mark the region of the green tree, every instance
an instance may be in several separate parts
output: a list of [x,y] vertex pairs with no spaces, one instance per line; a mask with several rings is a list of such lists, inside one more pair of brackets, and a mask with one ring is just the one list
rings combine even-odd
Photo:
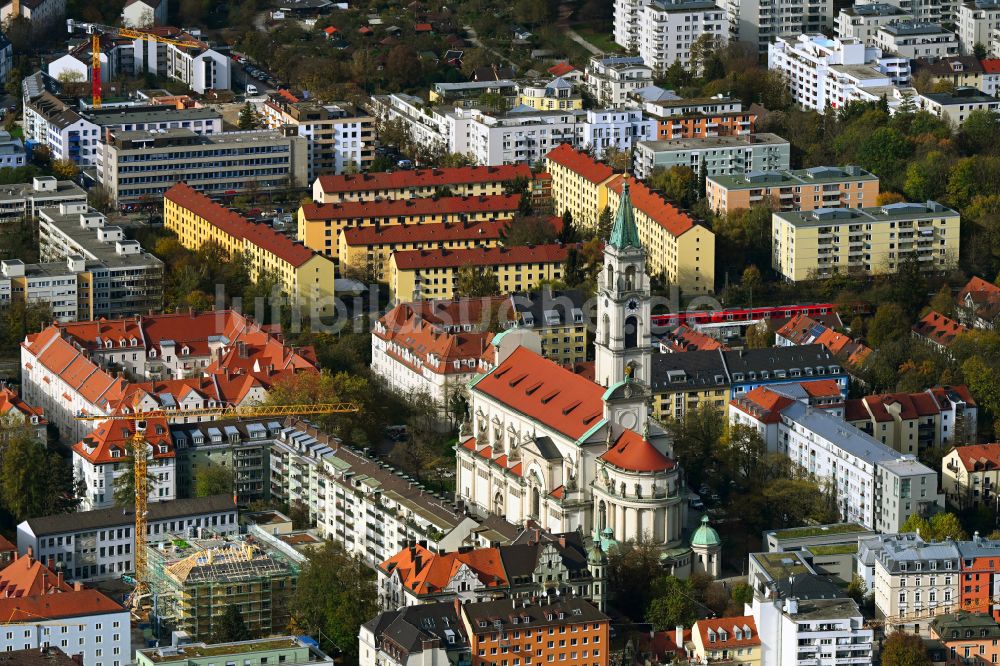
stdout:
[[1000,410],[1000,382],[997,382],[997,368],[978,356],[974,356],[967,359],[962,365],[962,374],[970,391],[980,406],[985,408],[994,419],[994,430],[998,429]]
[[878,174],[892,174],[902,172],[902,166],[912,153],[913,148],[908,139],[897,130],[890,127],[883,126],[861,139],[857,149],[857,159],[863,168]]
[[692,598],[692,591],[687,581],[683,581],[673,576],[664,576],[657,581],[655,585],[659,594],[651,602],[645,618],[658,631],[671,630],[678,625],[690,625],[697,617],[697,607]]
[[606,241],[610,236],[613,225],[613,213],[610,208],[610,207],[606,206],[601,212],[598,219],[596,231],[596,238],[602,241]]
[[212,643],[226,643],[244,641],[249,640],[253,638],[245,623],[238,604],[228,604],[222,616],[213,624],[212,639]]
[[745,485],[755,485],[762,478],[762,470],[767,452],[767,446],[760,433],[756,428],[741,424],[732,423],[729,427],[726,445],[723,455],[730,463]]
[[300,574],[294,601],[293,621],[294,629],[319,638],[321,647],[330,654],[336,647],[344,653],[344,663],[357,663],[358,632],[362,624],[378,613],[377,592],[373,572],[364,563],[349,554],[339,545],[329,539],[322,547],[310,552]]
[[608,589],[615,607],[619,608],[634,620],[640,621],[644,618],[648,606],[653,597],[653,592],[650,582],[663,574],[659,561],[659,552],[654,543],[644,537],[621,544],[608,553]]
[[861,605],[867,593],[867,586],[861,576],[855,574],[853,577],[846,590],[847,595],[857,603]]
[[0,495],[4,508],[12,514],[16,522],[40,516],[71,511],[79,505],[72,477],[72,470],[57,454],[48,452],[44,443],[35,439],[30,430],[8,430],[8,439],[4,446],[0,479]]
[[748,327],[745,336],[746,346],[751,349],[761,349],[773,346],[775,338],[775,332],[767,325],[766,321],[762,321]]
[[250,102],[246,102],[240,110],[238,118],[238,128],[241,130],[250,130],[256,128],[258,125],[258,116],[254,108]]
[[933,533],[933,538],[939,541],[949,538],[958,541],[967,540],[968,536],[964,530],[959,519],[955,514],[948,512],[941,512],[932,516],[930,520],[930,526]]
[[681,207],[689,207],[697,198],[698,177],[692,168],[685,166],[675,166],[668,169],[658,168],[653,170],[648,179],[651,186],[655,189],[661,190],[668,198],[676,202]]
[[752,603],[753,597],[753,589],[749,584],[740,582],[733,585],[731,589],[731,599],[742,607],[746,604]]
[[751,265],[744,269],[741,280],[741,285],[751,290],[759,288],[763,280],[760,270],[756,265]]
[[547,216],[535,215],[515,215],[501,232],[501,238],[505,247],[512,247],[553,243],[557,240],[557,234],[552,224]]
[[902,308],[897,303],[883,303],[878,308],[868,327],[868,339],[873,347],[879,347],[889,342],[899,340],[910,333],[910,322]]
[[945,283],[930,302],[930,309],[946,316],[953,317],[955,310],[955,299],[951,292],[950,287]]
[[957,139],[962,150],[967,154],[997,152],[996,138],[1000,130],[1000,120],[995,113],[985,110],[976,110],[971,112],[959,129]]
[[932,662],[921,638],[916,635],[898,631],[889,635],[884,641],[881,652],[881,663],[885,666],[932,666]]
[[578,235],[574,227],[572,212],[567,208],[562,217],[562,227],[559,233],[558,240],[563,243],[573,243],[578,241]]
[[458,272],[456,283],[454,291],[456,296],[465,297],[479,297],[499,295],[500,291],[499,283],[496,274],[492,269],[471,265],[461,267]]
[[195,497],[201,497],[233,493],[234,479],[233,470],[219,465],[208,465],[198,469],[195,475]]

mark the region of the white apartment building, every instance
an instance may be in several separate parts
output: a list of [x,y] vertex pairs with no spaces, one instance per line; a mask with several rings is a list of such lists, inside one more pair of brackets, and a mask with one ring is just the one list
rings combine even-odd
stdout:
[[958,6],[962,0],[880,0],[898,7],[918,21],[925,21],[943,23],[954,23],[956,19]]
[[592,56],[585,69],[584,86],[595,97],[599,106],[616,108],[628,105],[628,94],[653,84],[653,69],[639,56],[611,55],[613,56]]
[[958,55],[959,51],[958,40],[956,34],[942,27],[939,23],[915,20],[913,21],[894,21],[877,28],[873,37],[874,45],[885,53],[909,59],[920,59],[933,60]]
[[657,168],[669,169],[675,166],[688,166],[699,175],[704,167],[707,176],[734,175],[752,172],[786,170],[790,167],[790,145],[788,141],[774,134],[759,133],[742,136],[731,136],[696,138],[686,138],[641,142],[636,145],[634,167],[637,179],[645,179]]
[[[677,61],[690,70],[691,62],[691,47],[702,35],[711,35],[718,47],[723,46],[729,39],[728,25],[723,9],[713,0],[641,0],[636,17],[637,23],[637,50],[644,63],[657,72],[662,72]],[[625,11],[629,6],[628,0],[618,0],[615,5],[616,11]],[[627,49],[630,44],[621,44]]]
[[[935,508],[944,506],[943,496],[938,490],[936,472],[917,462],[913,456],[902,455],[827,411],[815,409],[792,394],[783,393],[781,387],[771,387],[746,394],[730,403],[729,414],[731,422],[744,424],[756,428],[764,438],[769,450],[784,454],[801,469],[820,481],[833,484],[842,520],[885,532],[897,532],[908,517],[915,513],[923,515]],[[763,407],[759,399],[768,396],[778,396],[777,408]]]
[[655,139],[657,131],[656,121],[645,117],[639,109],[631,108],[629,109],[613,109],[587,110],[586,114],[579,125],[579,133],[578,144],[580,148],[592,150],[595,159],[601,159],[609,147],[624,153],[632,149],[640,142]]
[[988,52],[995,52],[996,42],[993,31],[1000,29],[1000,0],[974,0],[970,2],[965,2],[957,6],[957,25],[959,46],[962,54],[967,55],[973,54],[975,45],[979,44],[986,48]]
[[804,34],[793,38],[779,38],[768,46],[768,68],[785,74],[794,100],[803,107],[823,113],[827,106],[836,109],[852,101],[876,101],[883,96],[892,97],[891,86],[907,85],[910,77],[910,65],[907,57],[884,57],[880,49],[866,46],[863,41],[856,39],[830,39],[818,34]]
[[931,114],[950,122],[954,126],[961,125],[973,111],[980,110],[996,112],[1000,109],[1000,99],[986,94],[975,88],[969,87],[960,87],[951,92],[918,94],[915,99],[918,109],[927,111]]
[[761,666],[871,666],[873,657],[873,629],[865,627],[865,619],[856,603],[851,598],[805,598],[777,596],[766,598],[756,594],[748,609],[754,616],[761,645]]
[[386,560],[411,542],[426,541],[430,549],[455,550],[463,545],[477,543],[473,532],[480,524],[456,505],[432,493],[387,465],[341,445],[339,441],[305,422],[297,422],[281,431],[271,447],[271,485],[273,496],[293,506],[306,507],[321,536],[335,541],[373,567]]
[[[32,518],[17,525],[17,546],[20,553],[31,551],[42,561],[52,561],[64,571],[68,580],[89,581],[119,579],[123,573],[134,571],[134,507],[112,507],[96,510]],[[153,545],[176,535],[198,536],[207,533],[218,535],[238,534],[239,530],[237,509],[230,495],[218,495],[207,497],[175,500],[148,504],[147,542]]]
[[614,41],[628,51],[638,51],[639,46],[640,14],[643,4],[643,0],[615,0],[613,22],[613,29]]
[[[957,542],[949,541],[926,543],[918,534],[903,534],[883,535],[879,540],[866,540],[865,545],[871,552],[864,555],[873,562],[872,588],[876,607],[880,613],[893,620],[886,626],[919,630],[927,625],[931,613],[955,612],[960,595],[961,575],[961,553]],[[859,558],[863,555],[859,549]]]
[[894,21],[905,21],[910,20],[914,18],[895,5],[884,2],[873,2],[866,4],[858,4],[842,9],[836,19],[836,37],[841,40],[856,40],[869,47],[875,46],[874,39],[877,29]]
[[76,204],[86,204],[88,195],[85,190],[72,181],[59,181],[53,176],[39,176],[33,178],[31,183],[15,184],[0,186],[0,224],[24,217],[35,218],[39,209],[43,207],[56,207],[63,203]]
[[147,28],[154,25],[165,25],[168,20],[168,0],[127,0],[122,12],[122,25],[133,28]]
[[79,257],[67,257],[64,261],[27,264],[18,259],[0,260],[0,306],[6,306],[15,301],[21,301],[48,304],[56,321],[74,321],[79,317],[80,293],[87,293],[86,285],[81,285],[81,276],[86,270],[86,262]]
[[309,146],[309,181],[313,182],[319,175],[340,174],[350,169],[366,171],[371,164],[374,154],[374,122],[370,115],[347,104],[332,104],[322,105],[306,102],[290,103],[280,95],[275,94],[270,96],[260,107],[266,128],[275,129],[290,126],[301,136],[305,137]]
[[748,42],[757,45],[759,54],[767,52],[768,44],[781,37],[789,37],[805,33],[813,34],[822,32],[832,27],[834,18],[833,0],[788,0],[778,3],[767,0],[725,0],[724,5],[729,24],[730,41]]

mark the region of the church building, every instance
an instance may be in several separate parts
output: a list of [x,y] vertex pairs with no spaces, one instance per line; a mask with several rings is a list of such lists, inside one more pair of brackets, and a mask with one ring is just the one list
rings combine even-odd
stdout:
[[599,282],[595,382],[544,358],[528,346],[512,346],[503,340],[517,328],[494,337],[495,368],[469,383],[470,414],[457,445],[456,494],[480,513],[495,513],[518,525],[530,520],[555,533],[579,530],[603,547],[645,536],[662,547],[664,565],[676,575],[687,576],[692,570],[693,551],[682,538],[687,508],[687,489],[682,471],[673,458],[670,437],[661,425],[649,416],[650,391],[648,386],[653,350],[650,337],[650,283],[646,268],[646,253],[640,242],[626,182],[620,199]]

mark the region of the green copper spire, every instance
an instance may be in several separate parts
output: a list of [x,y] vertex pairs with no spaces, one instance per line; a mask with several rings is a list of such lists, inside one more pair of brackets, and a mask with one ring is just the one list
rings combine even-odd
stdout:
[[629,192],[629,184],[626,178],[623,182],[621,197],[614,221],[609,244],[619,250],[629,247],[641,248],[639,237],[634,217],[634,213]]

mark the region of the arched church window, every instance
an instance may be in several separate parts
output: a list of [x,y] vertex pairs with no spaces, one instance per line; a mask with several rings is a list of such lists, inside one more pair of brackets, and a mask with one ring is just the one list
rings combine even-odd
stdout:
[[636,279],[636,270],[634,266],[631,265],[626,268],[625,273],[625,290],[631,290],[635,288]]
[[614,289],[614,269],[612,265],[608,263],[607,267],[607,271],[606,284],[608,289]]
[[603,331],[601,343],[606,346],[609,345],[610,333],[610,318],[606,313],[603,317]]
[[637,347],[639,322],[637,317],[633,315],[626,318],[624,329],[624,345],[626,349],[632,349]]

